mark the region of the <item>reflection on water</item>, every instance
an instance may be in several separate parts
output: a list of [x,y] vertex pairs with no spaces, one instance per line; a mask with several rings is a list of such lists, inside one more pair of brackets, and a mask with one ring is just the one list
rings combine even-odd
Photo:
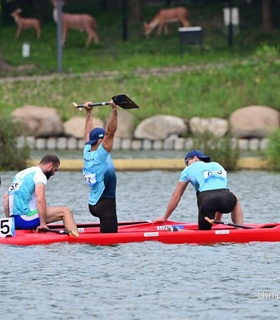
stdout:
[[[46,246],[14,247],[0,245],[0,274],[1,294],[0,305],[3,318],[8,320],[25,319],[166,319],[224,319],[225,315],[232,319],[277,319],[280,300],[280,286],[278,278],[280,258],[280,243],[259,243],[204,246],[182,245],[167,245],[154,242],[101,247],[82,245],[57,244]],[[152,219],[163,214],[172,192],[179,178],[180,172],[150,171],[148,172],[118,172],[117,207],[120,220]],[[240,197],[246,222],[267,222],[280,221],[279,179],[280,175],[259,171],[241,171],[229,174],[230,188]],[[87,208],[88,188],[84,183],[81,172],[59,172],[49,180],[47,188],[48,205],[67,204],[73,211],[77,221],[94,221]],[[186,191],[179,206],[172,216],[173,220],[197,221],[195,192],[190,185]],[[1,199],[15,172],[2,172]],[[224,220],[230,219],[225,215]]]

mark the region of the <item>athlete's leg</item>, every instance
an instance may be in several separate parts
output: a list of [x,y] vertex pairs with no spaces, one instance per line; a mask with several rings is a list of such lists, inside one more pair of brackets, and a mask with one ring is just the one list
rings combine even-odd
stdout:
[[215,214],[215,220],[220,221],[222,220],[223,214],[217,211]]
[[69,207],[65,206],[49,206],[48,208],[47,206],[46,219],[46,223],[50,223],[58,221],[63,220],[65,228],[68,231],[72,231],[78,234],[78,231],[77,226],[72,213]]
[[233,222],[233,223],[240,224],[242,225],[243,223],[243,214],[240,202],[237,196],[235,194],[235,196],[237,200],[236,204],[231,212],[231,218]]
[[89,204],[89,208],[90,212],[93,216],[98,217],[100,220],[100,232],[103,233],[117,233],[118,231],[118,223],[116,209],[116,200],[113,198],[101,198],[95,206],[93,206]]

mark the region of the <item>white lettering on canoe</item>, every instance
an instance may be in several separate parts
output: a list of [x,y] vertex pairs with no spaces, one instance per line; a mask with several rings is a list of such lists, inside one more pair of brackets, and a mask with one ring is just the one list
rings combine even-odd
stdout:
[[157,228],[156,226],[157,230],[170,230],[171,227],[172,229],[172,226],[157,226]]
[[144,237],[155,237],[159,236],[159,233],[157,232],[145,232],[144,235]]
[[215,234],[229,234],[230,232],[230,230],[215,230]]

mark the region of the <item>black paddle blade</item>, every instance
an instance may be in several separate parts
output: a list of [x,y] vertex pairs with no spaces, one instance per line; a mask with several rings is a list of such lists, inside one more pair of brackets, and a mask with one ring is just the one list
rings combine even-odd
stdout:
[[124,109],[130,109],[139,108],[139,106],[132,101],[129,97],[124,94],[121,94],[119,95],[111,97],[115,104]]
[[[113,100],[115,104],[122,108],[126,109],[130,109],[139,108],[139,106],[134,103],[129,97],[124,94],[120,94],[120,95],[113,96],[112,99]],[[109,102],[98,102],[96,103],[90,103],[89,106],[92,107],[100,106],[109,105]],[[77,103],[73,102],[72,105],[77,109],[80,111],[85,106],[82,104],[78,105]]]

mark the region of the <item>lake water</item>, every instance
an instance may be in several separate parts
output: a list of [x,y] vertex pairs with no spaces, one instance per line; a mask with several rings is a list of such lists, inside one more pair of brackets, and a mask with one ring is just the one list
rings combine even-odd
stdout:
[[[0,245],[0,288],[1,292],[0,307],[2,317],[7,320],[30,319],[161,319],[254,319],[279,319],[280,291],[279,266],[280,262],[280,243],[259,243],[204,246],[184,245],[168,245],[155,242],[146,242],[103,247],[84,245],[54,244],[47,246],[13,247]],[[150,171],[146,172],[118,172],[117,207],[120,221],[146,219],[152,220],[164,213],[166,206],[179,177],[180,172]],[[271,222],[280,221],[280,199],[279,195],[280,175],[261,171],[240,171],[229,174],[230,188],[238,194],[242,204],[245,222]],[[77,222],[96,221],[88,212],[87,204],[88,190],[80,172],[59,172],[50,179],[47,188],[48,205],[67,204],[72,210]],[[190,185],[186,191],[177,209],[170,218],[174,220],[197,221],[195,192]],[[2,183],[0,190],[1,199],[15,172],[1,173]],[[229,217],[225,215],[223,220],[230,221]]]

